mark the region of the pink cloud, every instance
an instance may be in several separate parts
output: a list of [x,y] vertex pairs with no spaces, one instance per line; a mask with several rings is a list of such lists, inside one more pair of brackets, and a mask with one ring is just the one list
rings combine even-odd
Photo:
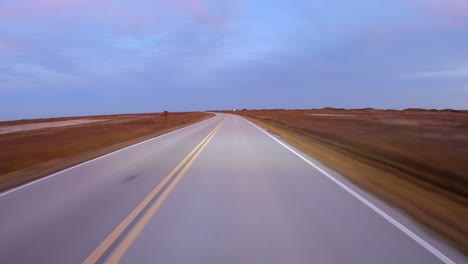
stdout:
[[464,0],[420,0],[420,2],[425,9],[436,14],[449,17],[468,17],[468,1]]
[[167,4],[174,6],[181,11],[190,15],[192,15],[205,22],[211,24],[215,22],[215,19],[213,15],[209,10],[205,1],[203,0],[166,0]]
[[41,0],[39,1],[34,1],[33,3],[42,9],[49,13],[53,13],[62,12],[64,11],[76,9],[84,6],[90,2],[89,0],[69,0],[65,1],[49,0]]
[[440,29],[451,29],[462,28],[460,29],[468,28],[468,0],[419,0],[419,4],[423,7],[424,11],[431,15],[434,20],[434,26]]
[[53,0],[29,0],[19,2],[13,1],[6,3],[0,4],[0,17],[4,19],[21,19],[25,17],[36,16],[45,16],[67,11],[70,10],[75,10],[85,6],[93,1],[89,0],[69,0],[65,1]]
[[[159,14],[163,11],[153,5],[142,9],[120,1],[104,0],[25,0],[21,1],[13,1],[5,3],[0,3],[0,21],[9,22],[24,22],[25,18],[52,17],[56,15],[65,14],[72,12],[84,12],[88,15],[92,13],[92,17],[85,18],[101,22],[123,24],[129,29],[140,29],[146,27],[151,27],[155,25]],[[177,13],[182,13],[186,15],[193,16],[202,21],[209,24],[213,24],[217,21],[204,0],[163,0],[164,4],[172,9],[171,11]],[[150,12],[153,7],[153,12]]]
[[[69,15],[73,13],[80,14],[80,22],[89,22],[102,24],[126,33],[133,32],[139,32],[143,31],[147,28],[153,28],[157,24],[157,20],[154,15],[147,12],[141,12],[141,10],[136,10],[123,6],[121,2],[106,0],[27,0],[19,2],[14,1],[0,5],[0,22],[7,23],[23,23],[28,21],[28,19],[43,18],[52,18],[55,16],[64,14]],[[54,27],[54,29],[66,27],[66,22],[59,24]]]
[[17,55],[22,53],[22,49],[23,49],[22,45],[16,41],[10,40],[0,40],[0,56],[12,56]]
[[159,22],[156,17],[143,14],[137,14],[122,6],[114,5],[106,5],[103,9],[99,11],[103,17],[100,19],[105,19],[110,22],[114,24],[120,24],[120,31],[124,33],[128,33],[143,32],[147,29],[153,29]]

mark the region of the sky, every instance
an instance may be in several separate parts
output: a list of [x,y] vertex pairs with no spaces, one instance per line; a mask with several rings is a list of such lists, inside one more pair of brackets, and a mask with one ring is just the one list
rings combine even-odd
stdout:
[[0,120],[102,114],[171,111],[200,111],[214,109],[253,109],[272,108],[305,109],[326,107],[400,109],[412,107],[468,109],[468,0],[274,0],[54,0],[0,0]]

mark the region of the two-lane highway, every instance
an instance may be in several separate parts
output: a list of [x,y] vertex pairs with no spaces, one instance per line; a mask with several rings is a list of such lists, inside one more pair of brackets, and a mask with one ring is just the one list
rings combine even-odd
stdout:
[[349,188],[301,155],[241,117],[230,115],[218,114],[214,118],[119,151],[66,170],[41,180],[0,195],[0,263],[245,263],[466,263],[465,257],[450,250],[449,254],[440,248],[441,243],[422,238],[358,193],[354,188]]

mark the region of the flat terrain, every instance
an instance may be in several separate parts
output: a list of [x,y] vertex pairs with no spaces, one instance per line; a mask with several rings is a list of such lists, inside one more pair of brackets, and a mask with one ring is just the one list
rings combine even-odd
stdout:
[[374,193],[410,214],[416,219],[451,241],[467,254],[468,250],[468,176],[468,111],[436,111],[413,109],[402,111],[365,109],[355,110],[348,110],[327,108],[318,110],[252,110],[235,112],[278,135],[297,148],[309,154],[353,181],[358,185]]
[[467,263],[467,258],[443,241],[427,233],[405,215],[358,188],[337,173],[319,165],[310,157],[302,155],[239,116],[219,114],[212,118],[72,168],[55,175],[0,195],[0,263],[172,263],[278,264],[287,263],[303,264],[318,263],[322,264],[349,263],[369,264],[418,263]]
[[89,119],[75,119],[64,121],[52,121],[46,122],[46,121],[38,123],[26,123],[15,125],[0,125],[0,134],[14,133],[15,132],[32,130],[46,128],[59,127],[77,125],[91,123],[95,122],[106,121],[106,120],[93,119],[87,118]]
[[0,122],[0,191],[8,189],[93,158],[141,141],[199,121],[208,118],[211,114],[196,112],[192,113],[170,113],[167,124],[162,113],[149,114],[110,115],[106,116],[56,118]]

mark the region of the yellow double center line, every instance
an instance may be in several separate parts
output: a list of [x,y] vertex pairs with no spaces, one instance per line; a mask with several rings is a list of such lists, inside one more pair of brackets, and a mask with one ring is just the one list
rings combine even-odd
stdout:
[[[87,264],[96,263],[122,235],[141,213],[147,208],[146,212],[144,213],[122,239],[113,252],[112,252],[104,263],[118,263],[125,253],[163,203],[196,159],[212,139],[224,123],[225,117],[221,123],[216,126],[214,130],[195,147],[149,194],[104,240],[84,261],[83,263]],[[164,190],[156,200],[153,199],[164,189]]]

